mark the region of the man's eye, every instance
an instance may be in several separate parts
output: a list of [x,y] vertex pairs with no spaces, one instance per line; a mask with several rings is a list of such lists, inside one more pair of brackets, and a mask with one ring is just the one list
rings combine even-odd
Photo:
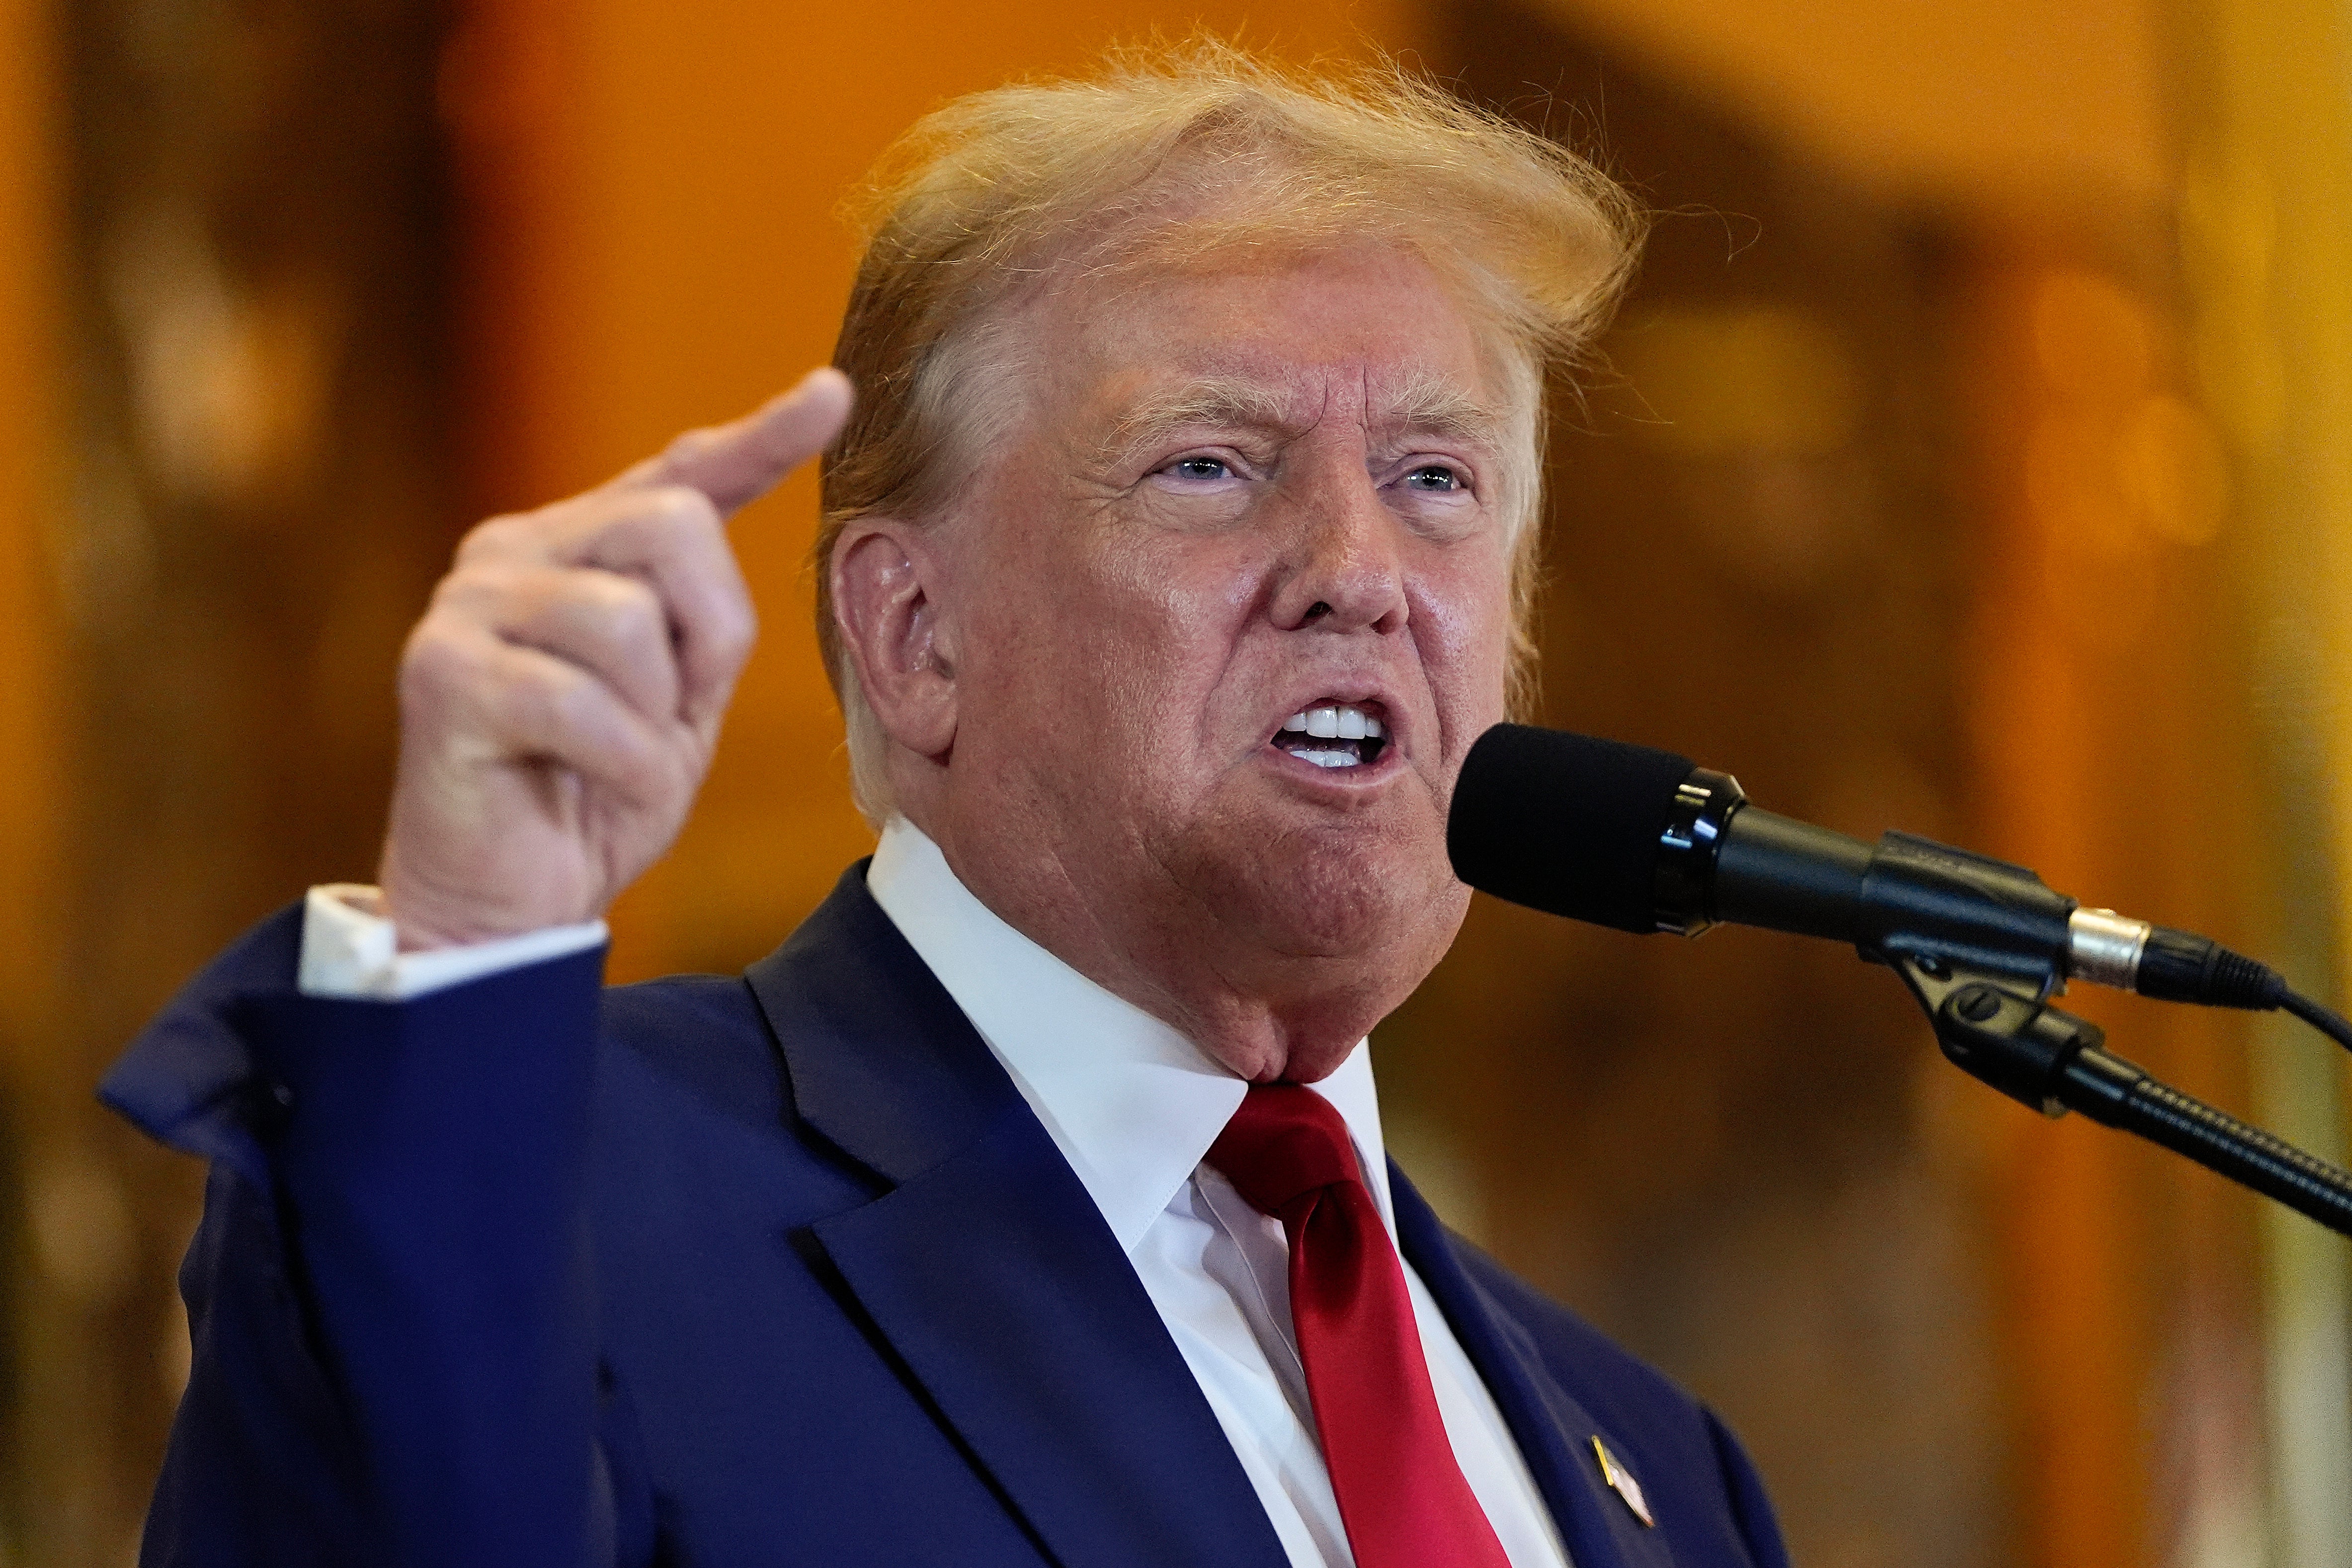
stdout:
[[1229,477],[1231,470],[1224,462],[1215,458],[1196,456],[1181,458],[1171,464],[1163,471],[1174,477],[1189,479],[1208,480]]
[[1455,491],[1465,488],[1462,476],[1452,468],[1440,465],[1427,465],[1413,470],[1406,476],[1405,482],[1409,487],[1425,491],[1446,492]]

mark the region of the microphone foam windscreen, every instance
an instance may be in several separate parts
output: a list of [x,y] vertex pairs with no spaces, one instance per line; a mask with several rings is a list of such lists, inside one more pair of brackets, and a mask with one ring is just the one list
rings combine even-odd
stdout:
[[1640,933],[1655,931],[1654,875],[1661,836],[1669,823],[1677,790],[1696,767],[1688,758],[1649,747],[1527,726],[1498,723],[1477,741],[1465,759],[1451,802],[1447,848],[1457,877],[1489,894],[1559,915]]

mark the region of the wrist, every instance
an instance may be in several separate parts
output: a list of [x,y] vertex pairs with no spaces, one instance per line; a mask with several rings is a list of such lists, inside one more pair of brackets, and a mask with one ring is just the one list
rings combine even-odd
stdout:
[[385,901],[378,889],[344,884],[313,888],[307,899],[297,987],[305,995],[344,1000],[404,1001],[508,971],[601,947],[609,935],[602,921],[548,925],[488,940],[413,950],[402,948],[394,923],[379,912]]
[[361,890],[373,896],[365,911],[391,923],[401,953],[425,953],[509,940],[543,930],[601,922],[603,911],[577,899],[499,897],[476,886],[446,886],[433,878],[422,876],[386,850],[376,889]]

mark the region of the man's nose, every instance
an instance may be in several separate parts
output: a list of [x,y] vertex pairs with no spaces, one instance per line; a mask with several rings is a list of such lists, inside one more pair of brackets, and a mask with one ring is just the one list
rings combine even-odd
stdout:
[[1381,633],[1402,630],[1408,617],[1398,520],[1390,510],[1370,476],[1360,465],[1333,463],[1307,477],[1286,500],[1290,515],[1285,552],[1271,608],[1275,623],[1283,629],[1370,630]]

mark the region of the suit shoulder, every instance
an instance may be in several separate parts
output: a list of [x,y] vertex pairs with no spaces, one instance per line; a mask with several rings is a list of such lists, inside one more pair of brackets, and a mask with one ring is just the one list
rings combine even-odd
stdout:
[[698,1023],[723,1026],[738,1022],[758,1027],[759,1016],[742,976],[706,973],[682,973],[604,988],[602,996],[605,1033],[635,1041],[667,1034]]
[[725,1114],[773,1127],[785,1110],[784,1066],[766,1021],[742,976],[684,974],[607,988],[602,995],[601,1048],[684,1088]]

